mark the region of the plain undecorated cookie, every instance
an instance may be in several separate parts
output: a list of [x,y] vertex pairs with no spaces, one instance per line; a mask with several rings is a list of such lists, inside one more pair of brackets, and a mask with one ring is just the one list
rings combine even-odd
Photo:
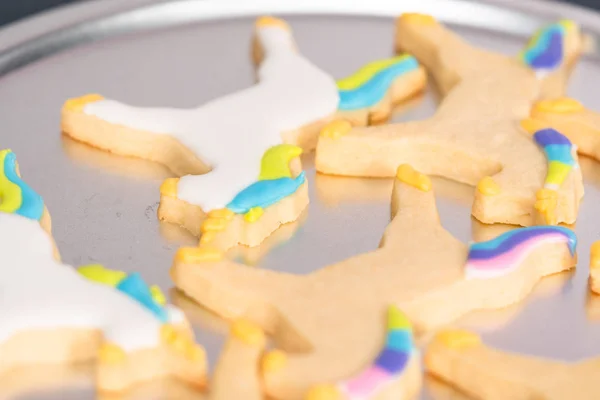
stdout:
[[[336,175],[376,177],[392,177],[400,163],[408,163],[426,174],[441,176],[477,187],[472,209],[473,216],[484,223],[505,223],[526,226],[537,224],[572,223],[576,220],[583,191],[582,179],[575,155],[573,167],[551,194],[544,190],[549,163],[540,147],[520,125],[521,120],[529,116],[533,103],[540,98],[559,96],[563,94],[569,72],[581,52],[579,29],[573,22],[561,22],[547,27],[538,34],[538,38],[551,34],[555,40],[535,40],[528,45],[520,60],[473,47],[429,16],[406,14],[399,18],[397,24],[397,48],[410,52],[430,70],[445,96],[434,116],[428,119],[373,127],[354,127],[337,120],[325,127],[319,139],[315,166],[319,172]],[[547,55],[544,64],[538,58]],[[558,54],[562,57],[549,57]]]
[[501,308],[522,300],[542,277],[572,268],[575,263],[575,235],[567,228],[548,226],[515,229],[489,241],[468,246],[460,242],[441,226],[430,179],[407,165],[398,168],[392,195],[392,221],[386,229],[379,249],[365,253],[301,276],[273,270],[262,270],[229,261],[220,252],[194,248],[179,249],[171,273],[177,287],[201,305],[227,319],[247,318],[272,335],[276,344],[287,355],[279,368],[266,370],[263,377],[267,394],[273,398],[289,400],[302,399],[316,387],[339,388],[341,384],[372,365],[385,344],[386,330],[384,320],[391,305],[404,312],[417,333],[445,324],[473,310]]

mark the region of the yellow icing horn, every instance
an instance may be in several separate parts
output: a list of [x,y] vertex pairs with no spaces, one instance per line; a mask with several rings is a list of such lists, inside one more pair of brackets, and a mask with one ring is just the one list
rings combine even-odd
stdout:
[[259,180],[269,180],[283,178],[292,178],[292,174],[290,168],[290,162],[295,158],[301,156],[303,149],[297,146],[288,144],[282,144],[269,148],[264,154],[261,163],[261,171],[259,176]]

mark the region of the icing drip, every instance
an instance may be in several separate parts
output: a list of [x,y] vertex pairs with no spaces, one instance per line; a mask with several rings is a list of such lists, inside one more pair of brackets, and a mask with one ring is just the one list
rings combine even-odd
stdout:
[[2,150],[0,153],[0,211],[4,212],[13,213],[32,219],[39,221],[42,217],[44,212],[44,204],[42,198],[21,179],[17,172],[18,167],[15,154],[10,150]]
[[516,229],[505,233],[489,241],[472,244],[469,250],[465,271],[467,278],[482,279],[497,277],[508,273],[517,268],[532,251],[542,245],[550,243],[557,243],[566,244],[569,248],[571,255],[575,254],[577,239],[573,231],[567,228],[556,226],[535,226]]
[[534,139],[538,145],[544,149],[548,164],[548,170],[545,181],[545,188],[549,189],[556,190],[561,186],[566,179],[573,168],[577,166],[574,155],[575,149],[569,139],[554,129],[549,128],[537,131],[534,135]]
[[393,83],[396,78],[418,69],[419,65],[417,61],[414,57],[407,55],[402,55],[391,59],[376,61],[367,65],[351,76],[337,82],[340,100],[338,107],[339,110],[347,111],[370,107],[382,100]]
[[353,378],[344,382],[339,385],[340,389],[349,399],[354,400],[370,399],[373,396],[386,385],[401,375],[405,370],[411,357],[415,351],[412,330],[410,323],[405,315],[399,310],[395,306],[391,306],[388,310],[387,323],[387,335],[385,347],[381,351],[373,364]]
[[[142,303],[133,290],[126,293],[104,283],[100,284],[87,279],[71,267],[55,260],[52,241],[37,221],[19,215],[0,212],[0,252],[1,258],[0,291],[2,299],[0,303],[0,344],[21,331],[68,328],[97,329],[103,332],[105,340],[114,344],[126,351],[156,347],[160,342],[160,329],[164,323]],[[168,306],[163,308],[165,319],[172,323],[179,323],[184,318],[179,310]],[[114,283],[118,280],[114,276],[107,281]],[[128,286],[139,289],[139,279],[137,284]]]
[[554,24],[549,25],[539,30],[532,38],[525,49],[521,54],[521,60],[534,69],[540,71],[552,71],[560,66],[565,56],[565,38],[569,31],[573,29],[573,21],[564,20]]
[[281,143],[282,132],[295,130],[336,113],[339,98],[336,83],[329,75],[319,69],[297,52],[291,32],[282,24],[263,24],[256,27],[257,38],[264,51],[264,59],[258,70],[259,83],[248,89],[211,101],[196,109],[186,110],[166,109],[142,109],[109,100],[102,100],[89,103],[84,106],[83,113],[95,116],[111,123],[158,134],[170,135],[187,147],[197,156],[212,166],[212,171],[201,176],[185,176],[179,180],[176,196],[185,201],[202,207],[205,212],[223,208],[245,189],[254,183],[259,175],[261,160],[266,150]]

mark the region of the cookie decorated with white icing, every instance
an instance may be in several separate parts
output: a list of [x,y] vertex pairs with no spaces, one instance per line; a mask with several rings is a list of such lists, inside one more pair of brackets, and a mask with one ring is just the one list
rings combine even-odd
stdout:
[[201,246],[222,249],[241,244],[255,246],[282,224],[296,220],[308,202],[306,179],[297,160],[303,150],[311,150],[315,147],[318,131],[333,118],[340,115],[356,124],[366,124],[370,120],[385,120],[389,114],[392,104],[414,95],[425,87],[426,75],[413,56],[406,55],[372,63],[353,75],[338,82],[304,57],[298,50],[290,28],[285,21],[269,17],[258,18],[255,27],[254,54],[258,67],[258,83],[251,87],[209,102],[195,109],[141,108],[128,105],[96,95],[89,95],[67,101],[62,112],[62,129],[68,136],[113,153],[144,158],[164,164],[181,177],[166,180],[161,188],[161,203],[158,213],[160,219],[180,224],[196,235],[202,234]]
[[[372,127],[354,127],[342,121],[334,121],[322,131],[317,148],[316,167],[319,172],[336,175],[374,177],[392,177],[400,163],[409,163],[425,173],[440,176],[477,187],[472,208],[472,215],[483,223],[504,223],[525,226],[576,222],[583,191],[582,178],[575,154],[565,153],[566,164],[556,166],[545,144],[532,137],[529,133],[547,138],[547,134],[522,129],[521,120],[528,117],[535,101],[563,96],[569,74],[582,49],[582,41],[577,25],[570,21],[561,21],[543,28],[530,42],[519,58],[510,57],[471,46],[430,16],[406,13],[398,19],[396,42],[400,50],[410,52],[430,70],[444,97],[436,113],[429,119]],[[559,126],[551,141],[561,136],[560,143],[567,145],[569,134]]]
[[441,226],[430,179],[406,164],[397,169],[391,204],[393,219],[386,229],[379,249],[352,257],[305,275],[296,275],[275,270],[261,270],[225,259],[221,252],[203,248],[183,248],[177,252],[171,274],[177,287],[204,307],[228,319],[247,318],[271,334],[278,347],[274,356],[265,355],[262,379],[269,398],[290,400],[303,399],[408,399],[418,388],[420,382],[417,352],[413,348],[412,336],[450,322],[472,310],[502,308],[522,300],[542,277],[570,269],[575,265],[576,237],[570,229],[558,226],[538,226],[514,229],[488,241],[467,245],[459,241]]
[[103,391],[122,391],[139,382],[163,376],[172,376],[197,386],[202,386],[205,380],[206,360],[204,349],[194,343],[192,333],[182,312],[167,303],[159,288],[147,286],[140,275],[108,270],[98,265],[88,266],[78,270],[59,261],[52,237],[40,224],[48,218],[42,198],[19,178],[14,153],[4,149],[0,154],[2,169],[0,173],[0,325],[0,375],[14,368],[31,365],[72,363],[97,360],[97,388]]

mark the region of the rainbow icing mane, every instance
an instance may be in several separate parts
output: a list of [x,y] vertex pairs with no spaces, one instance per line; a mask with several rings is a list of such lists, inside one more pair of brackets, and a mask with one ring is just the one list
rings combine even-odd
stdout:
[[535,142],[543,148],[548,162],[548,170],[545,181],[545,188],[549,189],[556,190],[561,186],[566,179],[573,168],[577,165],[574,154],[576,150],[574,146],[568,138],[559,132],[550,128],[535,131],[534,138]]
[[397,57],[372,62],[363,67],[352,76],[342,79],[337,82],[339,93],[339,102],[338,109],[344,111],[350,111],[373,106],[383,99],[386,93],[393,83],[396,78],[415,70],[420,66],[417,61],[413,56],[407,55],[402,55]]
[[390,306],[388,310],[387,321],[387,335],[385,347],[381,351],[373,364],[353,378],[339,384],[339,389],[350,399],[354,400],[370,398],[391,381],[401,375],[405,370],[415,350],[413,339],[412,327],[407,317],[396,306]]
[[226,208],[237,214],[244,214],[249,212],[253,209],[263,209],[294,193],[305,181],[305,173],[301,172],[297,177],[293,178],[291,172],[289,165],[291,159],[299,156],[302,152],[302,148],[291,145],[283,144],[274,146],[267,150],[263,156],[261,163],[261,171],[257,182],[250,185],[238,193],[231,202],[227,204]]
[[573,30],[575,26],[573,21],[567,20],[562,20],[558,22],[541,28],[531,39],[526,47],[520,55],[521,60],[533,69],[546,71],[553,70],[560,66],[563,61],[566,51],[565,44],[565,39],[569,32]]
[[129,275],[122,271],[112,270],[105,268],[101,265],[97,264],[83,266],[78,269],[79,274],[89,280],[103,285],[113,287],[135,300],[158,318],[161,322],[166,323],[169,317],[167,311],[164,307],[166,300],[164,295],[157,286],[150,287],[144,282],[139,273],[134,273]]
[[497,277],[508,273],[517,268],[532,251],[542,244],[553,243],[566,243],[572,256],[576,252],[577,238],[573,231],[567,228],[556,226],[532,226],[534,227],[519,228],[505,233],[491,240],[470,245],[465,271],[467,278],[482,279]]
[[3,212],[17,214],[27,218],[39,221],[42,217],[44,212],[44,204],[41,197],[19,177],[18,170],[18,166],[15,154],[10,149],[0,151],[0,211]]

